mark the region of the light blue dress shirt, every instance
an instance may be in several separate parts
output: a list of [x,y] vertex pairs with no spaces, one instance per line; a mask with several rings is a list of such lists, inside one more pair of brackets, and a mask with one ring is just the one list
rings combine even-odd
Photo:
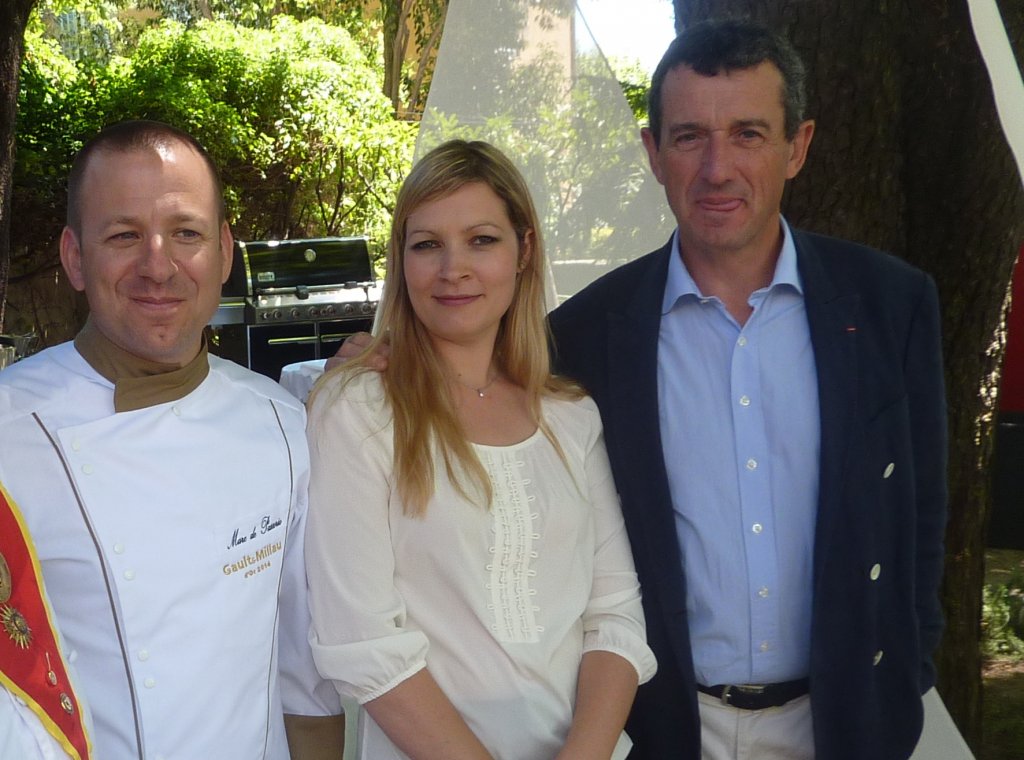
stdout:
[[772,283],[750,295],[751,316],[741,328],[717,297],[704,297],[683,265],[675,235],[665,290],[658,343],[658,386],[661,435],[687,587],[687,607],[697,681],[706,685],[779,682],[807,676],[809,669],[813,547],[818,496],[820,431],[816,370],[793,240],[783,220],[784,241]]

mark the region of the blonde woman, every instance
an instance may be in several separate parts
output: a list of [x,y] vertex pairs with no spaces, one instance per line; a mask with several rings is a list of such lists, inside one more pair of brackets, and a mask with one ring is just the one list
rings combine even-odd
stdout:
[[[606,455],[597,408],[576,386],[550,373],[543,307],[545,265],[536,214],[523,179],[508,159],[487,143],[452,141],[428,153],[411,172],[397,197],[378,335],[363,356],[326,375],[310,400],[311,489],[306,555],[312,593],[313,647],[318,667],[341,693],[362,703],[360,756],[369,760],[493,758],[515,760],[622,758],[630,746],[622,730],[638,684],[652,677],[656,663],[646,643],[638,584]],[[376,350],[385,339],[391,348],[384,372],[375,371]]]

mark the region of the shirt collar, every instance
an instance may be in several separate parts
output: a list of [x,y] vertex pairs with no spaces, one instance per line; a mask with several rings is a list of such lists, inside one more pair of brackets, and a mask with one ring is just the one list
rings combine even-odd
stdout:
[[75,348],[97,373],[114,384],[114,404],[115,412],[131,411],[179,400],[198,388],[209,373],[208,351],[205,335],[199,353],[194,359],[184,365],[159,363],[143,359],[124,350],[111,341],[98,329],[90,318],[74,340]]
[[[683,263],[679,247],[678,228],[672,237],[670,257],[662,306],[662,315],[670,312],[679,299],[685,296],[690,296],[700,299],[704,296]],[[798,270],[796,249],[788,223],[780,216],[783,238],[782,246],[772,281],[764,291],[770,290],[778,286],[791,286],[798,294],[803,295],[802,282]]]

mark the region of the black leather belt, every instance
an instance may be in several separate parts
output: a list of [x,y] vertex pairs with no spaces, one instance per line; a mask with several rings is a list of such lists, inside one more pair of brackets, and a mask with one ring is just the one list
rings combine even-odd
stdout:
[[719,699],[725,704],[743,710],[760,710],[781,706],[809,692],[809,680],[805,678],[797,680],[770,684],[760,684],[718,685],[712,686],[696,685],[699,691]]

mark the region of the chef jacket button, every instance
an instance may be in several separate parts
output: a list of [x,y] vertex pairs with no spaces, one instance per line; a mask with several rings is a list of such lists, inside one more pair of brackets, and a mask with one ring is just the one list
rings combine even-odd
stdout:
[[148,660],[150,656],[148,650],[143,649],[138,652],[138,659],[142,661]]
[[895,466],[893,462],[890,462],[885,468],[883,472],[883,479],[887,479],[891,476],[894,471]]
[[113,551],[119,555],[124,553],[124,548],[123,544],[119,543],[115,543],[113,546]]
[[81,469],[84,474],[89,475],[93,474],[94,470],[93,466],[89,464],[84,464]]
[[80,442],[76,439],[71,442],[71,447],[73,451],[80,451],[81,447],[81,446]]
[[126,580],[131,581],[135,579],[135,571],[131,569],[124,571],[123,576]]
[[880,577],[881,571],[881,565],[876,563],[871,567],[869,575],[872,581],[876,580]]
[[156,687],[156,682],[154,678],[150,677],[144,680],[144,686],[149,689]]
[[880,663],[882,659],[884,654],[883,650],[878,650],[875,654],[873,658],[873,663],[876,667]]

